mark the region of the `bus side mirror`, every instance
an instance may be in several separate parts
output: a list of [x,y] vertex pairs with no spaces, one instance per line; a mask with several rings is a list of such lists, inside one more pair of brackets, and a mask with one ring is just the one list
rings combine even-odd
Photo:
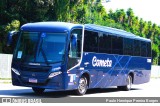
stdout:
[[77,46],[77,34],[72,34],[71,39],[71,50],[76,50]]
[[69,53],[69,57],[76,57],[77,45],[77,34],[73,34],[71,35],[70,48]]
[[[7,46],[10,46],[13,42],[13,40],[17,40],[19,35],[19,32],[15,31],[12,31],[8,33],[7,40]],[[15,42],[14,41],[14,43],[15,43]]]

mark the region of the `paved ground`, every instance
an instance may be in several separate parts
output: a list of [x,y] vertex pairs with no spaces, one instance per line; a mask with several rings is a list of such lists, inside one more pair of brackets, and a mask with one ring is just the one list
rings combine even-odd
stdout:
[[[114,88],[100,89],[96,89],[88,90],[86,95],[83,96],[86,97],[160,97],[160,79],[150,79],[152,80],[148,83],[140,85],[135,85],[133,86],[131,91],[121,91],[116,88],[112,87]],[[73,93],[72,91],[58,92],[54,92],[50,90],[46,90],[46,92],[42,95],[37,95],[34,93],[33,92],[31,88],[23,87],[12,86],[11,84],[2,84],[1,82],[0,87],[0,97],[40,97],[47,98],[52,97],[50,98],[67,97],[71,97],[76,96],[71,93]]]

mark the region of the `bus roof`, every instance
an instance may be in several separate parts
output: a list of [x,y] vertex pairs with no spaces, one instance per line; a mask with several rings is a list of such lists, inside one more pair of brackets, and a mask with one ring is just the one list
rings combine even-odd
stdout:
[[100,31],[105,33],[109,33],[116,36],[121,37],[133,39],[142,40],[142,41],[151,42],[151,40],[149,39],[144,38],[133,34],[129,32],[119,29],[109,27],[97,25],[91,24],[85,24],[85,28],[92,29],[90,30]]
[[[38,22],[34,23],[30,23],[24,24],[21,28],[21,30],[30,31],[39,31],[43,32],[41,31],[56,32],[60,32],[69,31],[73,28],[79,28],[81,27],[82,29],[83,25],[81,24],[76,24],[64,22]],[[94,31],[94,30],[96,31],[100,31],[105,33],[109,33],[113,35],[115,35],[121,37],[129,38],[133,39],[142,40],[148,42],[152,42],[150,41],[152,40],[141,37],[135,35],[129,32],[126,32],[126,31],[114,28],[97,25],[91,24],[85,24],[85,26],[84,24],[85,28],[87,28]]]
[[74,27],[83,27],[83,25],[70,23],[62,22],[37,22],[35,23],[30,23],[24,24],[21,28],[21,30],[30,31],[40,31],[55,32],[60,32],[69,31]]

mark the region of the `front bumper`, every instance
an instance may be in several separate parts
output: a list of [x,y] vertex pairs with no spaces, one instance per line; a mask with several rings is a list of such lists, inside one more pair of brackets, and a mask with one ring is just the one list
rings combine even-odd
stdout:
[[[63,85],[64,85],[63,82],[64,84],[63,78],[63,74],[58,75],[52,78],[45,77],[45,75],[43,76],[36,76],[32,77],[34,76],[29,76],[29,74],[31,74],[29,71],[27,76],[26,74],[18,75],[16,75],[13,71],[12,73],[12,84],[16,86],[20,86],[31,87],[43,88],[48,89],[52,89],[57,91],[62,90],[64,90],[65,89]],[[29,81],[30,78],[33,78],[37,80],[37,82],[35,83]]]

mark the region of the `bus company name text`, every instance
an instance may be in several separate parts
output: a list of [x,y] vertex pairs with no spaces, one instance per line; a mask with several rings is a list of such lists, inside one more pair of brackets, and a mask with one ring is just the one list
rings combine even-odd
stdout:
[[108,57],[106,60],[98,59],[95,55],[92,59],[92,66],[95,67],[112,67],[112,59],[111,61]]

